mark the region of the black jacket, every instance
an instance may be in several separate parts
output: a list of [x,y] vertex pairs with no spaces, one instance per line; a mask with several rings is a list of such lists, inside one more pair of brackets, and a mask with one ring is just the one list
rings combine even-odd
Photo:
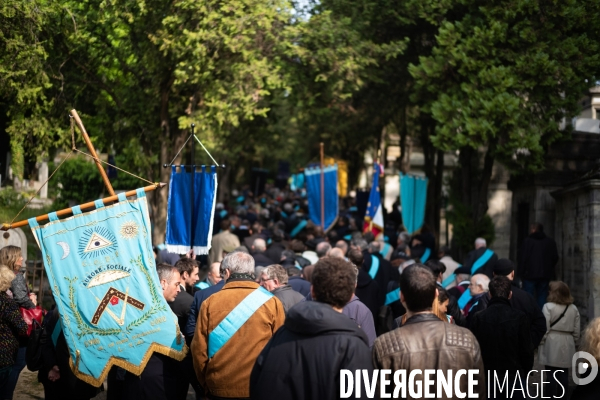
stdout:
[[379,312],[380,290],[377,282],[370,277],[368,273],[361,268],[358,273],[357,282],[357,286],[355,290],[355,294],[369,309],[373,315],[374,320],[377,319]]
[[194,296],[186,292],[183,286],[180,286],[181,291],[177,295],[173,302],[168,302],[169,305],[174,314],[177,316],[179,325],[181,332],[185,332],[186,327],[191,306],[194,300]]
[[531,295],[513,284],[511,288],[512,292],[512,296],[510,300],[510,304],[514,309],[519,310],[525,313],[529,319],[531,329],[530,332],[531,340],[534,348],[538,347],[546,331],[546,320],[535,299]]
[[266,267],[275,264],[264,252],[260,252],[252,255],[254,259],[255,263],[255,267]]
[[553,279],[554,273],[554,269],[558,260],[558,255],[556,243],[542,232],[535,232],[526,238],[522,247],[518,264],[518,275],[524,279],[531,280],[539,279],[548,280]]
[[[284,326],[277,331],[258,357],[250,376],[250,395],[251,399],[270,400],[288,399],[293,400],[326,400],[340,398],[340,369],[354,370],[361,369],[368,370],[371,377],[373,368],[371,358],[371,354],[366,335],[354,322],[344,315],[335,311],[331,306],[315,301],[300,302],[288,312]],[[360,394],[366,399],[364,385]]]
[[[471,269],[474,263],[486,252],[487,248],[482,247],[480,248],[469,252],[463,264],[464,267]],[[488,261],[475,272],[478,273],[482,273],[486,275],[491,279],[493,278],[493,268],[498,258],[497,254],[495,252]]]
[[527,316],[522,312],[511,307],[509,300],[501,298],[493,298],[489,301],[487,309],[479,312],[474,316],[471,326],[471,330],[479,343],[481,350],[485,369],[497,372],[499,376],[504,376],[506,370],[512,377],[519,371],[521,377],[526,376],[533,366],[534,356],[534,350],[529,332],[530,325]]
[[[58,311],[54,309],[47,314],[44,319],[45,324],[43,334],[45,336],[42,349],[42,366],[38,373],[38,381],[44,385],[45,394],[45,398],[49,400],[70,399],[88,399],[97,395],[99,389],[77,378],[72,371],[69,362],[71,358],[69,350],[64,334],[60,333],[55,347],[51,338],[59,319]],[[53,382],[48,379],[48,373],[55,365],[58,366],[60,373],[60,379]]]
[[[363,253],[364,258],[363,265],[362,269],[368,274],[373,262],[372,256],[378,257],[379,262],[379,266],[378,270],[373,279],[375,280],[380,288],[387,288],[389,283],[391,279],[391,273],[392,267],[390,262],[386,260],[378,253],[372,254],[366,249]],[[384,305],[386,295],[385,291],[380,291],[378,298],[378,308]]]
[[265,253],[265,254],[268,258],[272,260],[272,263],[268,265],[274,264],[278,264],[281,260],[281,258],[282,252],[287,249],[286,248],[284,244],[280,242],[273,242],[268,248]]

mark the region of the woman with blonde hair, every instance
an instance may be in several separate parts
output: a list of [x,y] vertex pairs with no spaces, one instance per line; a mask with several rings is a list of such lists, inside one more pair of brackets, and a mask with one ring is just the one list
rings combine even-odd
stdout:
[[[571,365],[572,358],[576,351],[575,343],[580,339],[580,316],[576,306],[572,304],[573,300],[568,286],[563,281],[554,281],[549,283],[549,293],[547,301],[542,310],[546,320],[547,332],[538,349],[538,357],[540,365],[545,365],[545,369],[550,370],[555,379],[550,379],[548,396],[559,395],[568,388],[568,370]],[[557,381],[562,385],[564,389],[558,388]]]
[[5,265],[0,265],[0,388],[4,389],[8,382],[16,359],[19,346],[19,342],[18,337],[26,335],[27,331],[27,325],[19,312],[17,305],[6,293],[16,275]]
[[[23,274],[23,257],[20,247],[10,245],[0,249],[0,264],[5,265],[14,273],[14,278],[10,286],[10,292],[13,300],[18,307],[29,309],[35,308],[37,304],[37,298],[35,294],[29,292],[25,278]],[[13,366],[7,383],[0,391],[0,399],[5,400],[12,400],[14,391],[20,374],[26,363],[25,357],[26,353],[27,337],[20,338],[19,348],[15,364]]]
[[[581,342],[580,351],[587,352],[595,358],[597,364],[600,364],[600,317],[597,317],[589,322],[583,333]],[[580,400],[596,400],[599,398],[600,388],[600,374],[599,372],[595,379],[590,383],[586,385],[578,385],[570,398]],[[586,378],[585,374],[582,378]]]

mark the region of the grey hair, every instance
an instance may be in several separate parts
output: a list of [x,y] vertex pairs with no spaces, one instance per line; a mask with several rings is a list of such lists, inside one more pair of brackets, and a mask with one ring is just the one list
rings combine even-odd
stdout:
[[177,268],[169,264],[164,263],[160,263],[156,268],[159,279],[159,281],[165,280],[170,283],[172,279],[175,272],[179,272]]
[[266,249],[266,243],[264,239],[260,238],[256,238],[253,243],[253,246],[256,251],[265,251]]
[[380,243],[376,241],[372,241],[368,246],[368,250],[372,253],[377,253],[380,251],[381,247],[380,248]]
[[480,286],[485,292],[489,291],[489,286],[490,280],[488,276],[480,273],[481,274],[476,274],[472,277],[474,280],[476,285]]
[[230,270],[231,274],[235,273],[246,274],[254,274],[255,263],[254,259],[251,255],[241,252],[234,252],[226,255],[222,262],[222,265],[226,263],[226,267]]
[[410,235],[407,233],[409,232],[400,232],[398,236],[399,240],[400,239],[406,244],[410,243]]
[[270,279],[277,279],[282,286],[288,283],[288,275],[285,269],[281,265],[277,264],[274,264],[269,266],[262,270],[262,274],[264,274]]
[[316,245],[316,253],[319,258],[321,258],[327,255],[327,254],[331,249],[331,245],[327,242],[322,242]]
[[368,248],[368,244],[366,240],[362,238],[355,238],[354,240],[353,238],[351,244],[356,247],[360,248],[361,251],[363,251],[367,249]]
[[480,246],[486,247],[487,245],[486,241],[485,239],[480,237],[475,240],[475,246],[482,245]]

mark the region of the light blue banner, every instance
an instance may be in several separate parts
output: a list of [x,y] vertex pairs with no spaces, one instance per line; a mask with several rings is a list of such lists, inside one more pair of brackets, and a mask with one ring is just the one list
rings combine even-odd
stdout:
[[153,351],[181,360],[187,351],[176,317],[164,299],[156,271],[149,230],[150,226],[146,197],[142,188],[137,190],[137,200],[127,200],[122,193],[117,204],[105,207],[101,201],[96,201],[97,209],[83,214],[78,207],[73,207],[74,216],[60,221],[53,212],[49,222],[40,227],[33,218],[28,221],[41,250],[48,279],[60,314],[63,331],[69,348],[71,369],[78,378],[95,386],[100,386],[105,379],[112,365],[117,365],[137,375],[141,374]]
[[403,224],[408,233],[412,234],[420,229],[424,222],[427,192],[428,179],[409,175],[405,175],[400,173],[400,196],[402,211]]

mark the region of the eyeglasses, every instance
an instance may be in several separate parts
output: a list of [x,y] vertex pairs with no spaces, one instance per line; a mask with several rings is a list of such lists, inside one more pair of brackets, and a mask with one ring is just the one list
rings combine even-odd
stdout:
[[260,282],[268,282],[266,281],[274,280],[274,278],[265,279],[261,277],[260,280]]

